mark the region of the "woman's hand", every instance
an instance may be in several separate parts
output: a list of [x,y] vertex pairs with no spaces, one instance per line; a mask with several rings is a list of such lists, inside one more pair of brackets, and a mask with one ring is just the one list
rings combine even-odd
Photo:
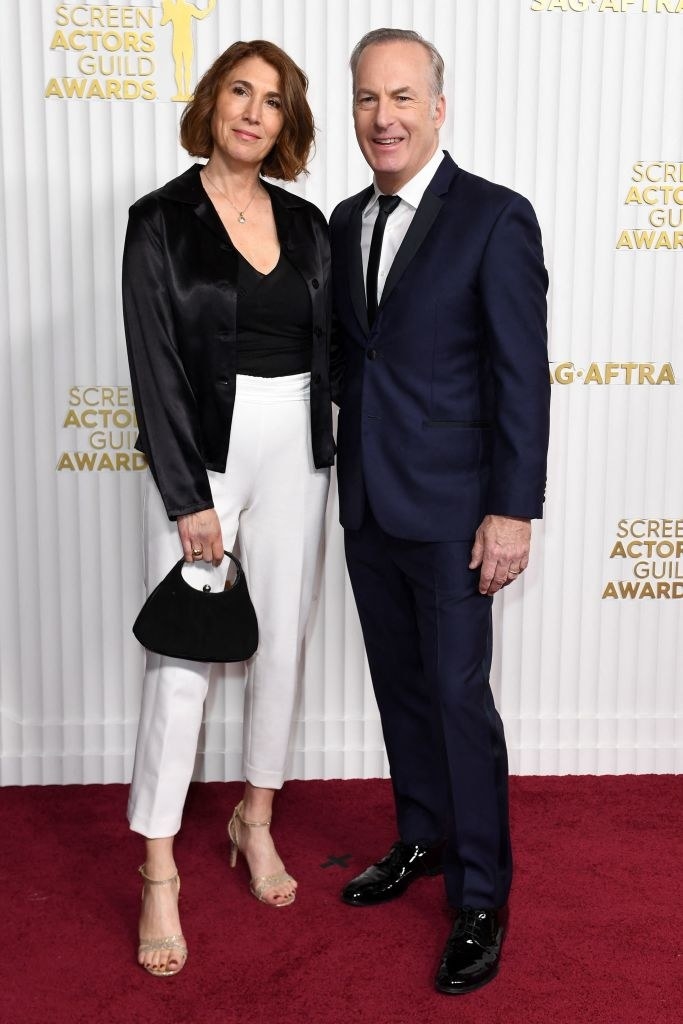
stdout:
[[178,517],[177,526],[183,549],[185,560],[191,562],[202,560],[212,563],[216,566],[220,564],[224,556],[224,549],[220,522],[215,510],[213,508]]

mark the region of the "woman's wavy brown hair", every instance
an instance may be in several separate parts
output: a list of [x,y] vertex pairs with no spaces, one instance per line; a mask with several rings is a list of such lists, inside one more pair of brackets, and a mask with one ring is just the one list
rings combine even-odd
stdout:
[[180,142],[190,155],[209,158],[214,146],[211,123],[218,96],[227,76],[238,63],[250,57],[258,57],[274,68],[279,75],[283,120],[283,126],[276,143],[263,162],[261,172],[267,176],[291,182],[304,171],[314,142],[315,127],[312,113],[306,97],[308,77],[280,47],[266,40],[254,40],[249,42],[237,41],[217,58],[198,83],[192,100],[186,106],[180,121]]

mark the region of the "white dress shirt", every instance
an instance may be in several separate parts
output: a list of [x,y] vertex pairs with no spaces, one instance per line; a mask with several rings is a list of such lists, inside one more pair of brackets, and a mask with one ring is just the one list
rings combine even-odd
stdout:
[[[378,275],[377,292],[378,304],[381,298],[385,281],[397,252],[408,230],[422,197],[443,159],[444,152],[438,148],[425,166],[396,193],[402,200],[388,219],[384,233]],[[374,193],[364,210],[362,215],[361,246],[364,282],[367,278],[367,269],[373,229],[379,210],[378,197],[381,193],[373,181]]]

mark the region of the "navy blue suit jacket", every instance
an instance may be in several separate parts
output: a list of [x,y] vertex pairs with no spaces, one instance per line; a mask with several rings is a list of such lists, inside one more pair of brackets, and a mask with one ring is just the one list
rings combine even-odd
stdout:
[[485,514],[540,518],[544,499],[550,399],[546,322],[547,279],[538,224],[530,202],[512,191],[461,170],[446,153],[422,200],[390,270],[373,327],[368,326],[360,247],[361,215],[373,191],[369,188],[338,205],[331,218],[332,266],[337,345],[343,364],[339,393],[338,475],[341,524],[347,529],[360,528],[367,498],[380,527],[393,536],[425,541],[470,540]]

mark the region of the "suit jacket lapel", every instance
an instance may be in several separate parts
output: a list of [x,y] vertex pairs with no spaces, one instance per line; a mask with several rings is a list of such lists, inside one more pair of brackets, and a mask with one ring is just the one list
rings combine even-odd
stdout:
[[444,151],[444,157],[422,198],[407,232],[395,257],[387,277],[382,293],[380,309],[388,299],[393,289],[418,251],[442,208],[444,200],[442,197],[448,192],[452,181],[458,170],[457,166],[448,153]]
[[393,261],[385,282],[380,303],[380,308],[385,304],[396,284],[418,251],[443,205],[442,199],[427,189],[425,192],[406,234]]
[[365,333],[369,333],[366,296],[362,259],[361,245],[362,213],[375,189],[371,186],[360,194],[355,206],[349,216],[347,249],[348,257],[348,264],[349,286],[353,307],[358,320]]

